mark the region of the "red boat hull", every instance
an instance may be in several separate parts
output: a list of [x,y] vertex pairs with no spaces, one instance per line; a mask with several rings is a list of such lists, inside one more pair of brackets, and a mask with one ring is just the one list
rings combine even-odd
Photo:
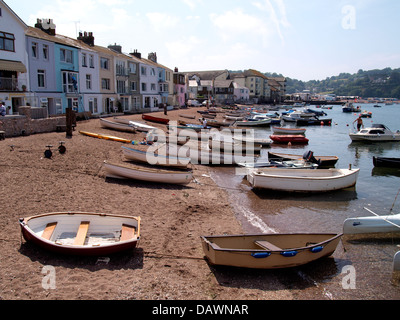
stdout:
[[276,143],[281,143],[288,144],[286,143],[299,144],[308,144],[309,139],[301,135],[271,135],[270,138],[272,140]]
[[157,117],[144,114],[142,114],[142,119],[144,120],[158,123],[167,124],[169,123],[169,119]]

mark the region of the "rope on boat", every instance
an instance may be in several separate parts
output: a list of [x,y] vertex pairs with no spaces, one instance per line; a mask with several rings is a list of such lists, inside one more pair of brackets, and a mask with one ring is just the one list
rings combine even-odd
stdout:
[[391,208],[390,211],[391,213],[396,202],[398,196],[400,192],[400,188],[395,198]]
[[371,210],[365,207],[363,208],[376,216],[380,218],[386,222],[400,229],[400,226],[395,223],[392,222],[388,220],[382,216],[379,215],[375,213]]

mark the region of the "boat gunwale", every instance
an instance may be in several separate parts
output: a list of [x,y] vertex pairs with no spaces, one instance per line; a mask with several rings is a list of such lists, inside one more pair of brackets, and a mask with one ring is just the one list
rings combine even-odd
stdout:
[[331,235],[332,237],[328,239],[318,243],[309,246],[294,248],[290,248],[278,250],[258,249],[243,249],[221,248],[215,243],[208,240],[210,238],[229,238],[252,237],[260,237],[268,235],[266,234],[255,234],[233,235],[225,235],[201,236],[201,239],[206,243],[210,245],[215,251],[236,252],[241,253],[262,252],[279,253],[287,251],[303,251],[312,249],[312,248],[321,246],[325,244],[330,243],[343,236],[343,232],[339,233],[291,233],[269,234],[272,236],[276,235],[277,236],[289,236],[294,235],[292,236],[300,235],[298,236],[307,235]]
[[[278,178],[279,179],[304,180],[308,179],[315,180],[333,180],[351,176],[355,174],[361,170],[359,168],[355,169],[335,169],[331,168],[327,169],[320,169],[316,170],[318,174],[324,171],[322,170],[329,170],[332,172],[337,172],[345,170],[347,171],[351,171],[349,174],[341,173],[339,175],[325,176],[295,176],[291,175],[283,176],[278,174],[280,173],[274,174],[262,173],[256,172],[259,170],[263,170],[263,168],[259,168],[254,170],[248,174],[253,174],[253,176],[273,178],[274,179]],[[289,170],[285,168],[282,169],[280,168],[265,168],[265,170],[274,171]],[[301,169],[292,172],[296,173],[302,172],[299,170],[307,170],[308,174],[310,169]]]

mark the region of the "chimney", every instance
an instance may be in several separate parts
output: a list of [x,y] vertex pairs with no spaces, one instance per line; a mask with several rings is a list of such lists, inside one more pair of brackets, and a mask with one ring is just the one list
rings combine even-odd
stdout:
[[56,34],[56,27],[54,23],[53,24],[53,19],[37,19],[37,23],[35,25],[36,28],[40,29],[50,35],[55,36]]
[[129,54],[139,59],[141,59],[141,53],[139,52],[135,49],[133,53],[131,53]]
[[117,52],[118,53],[122,53],[122,46],[116,44],[116,43],[113,45],[109,45],[108,48],[112,50]]
[[156,63],[157,63],[157,56],[155,51],[154,53],[152,52],[148,54],[148,59]]
[[174,72],[178,73],[176,72],[178,72],[178,68],[176,66],[174,69]]
[[79,32],[79,37],[77,39],[87,44],[88,45],[93,47],[94,45],[94,39],[93,34],[92,32],[86,33],[88,32],[84,32],[82,35],[82,32]]

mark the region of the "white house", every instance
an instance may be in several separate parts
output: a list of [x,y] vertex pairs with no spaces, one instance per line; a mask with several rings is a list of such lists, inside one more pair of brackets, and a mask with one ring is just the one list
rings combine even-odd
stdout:
[[8,113],[13,113],[17,112],[19,106],[26,104],[25,98],[29,90],[28,63],[25,40],[25,31],[28,27],[14,12],[4,1],[0,0],[0,100],[6,103]]

